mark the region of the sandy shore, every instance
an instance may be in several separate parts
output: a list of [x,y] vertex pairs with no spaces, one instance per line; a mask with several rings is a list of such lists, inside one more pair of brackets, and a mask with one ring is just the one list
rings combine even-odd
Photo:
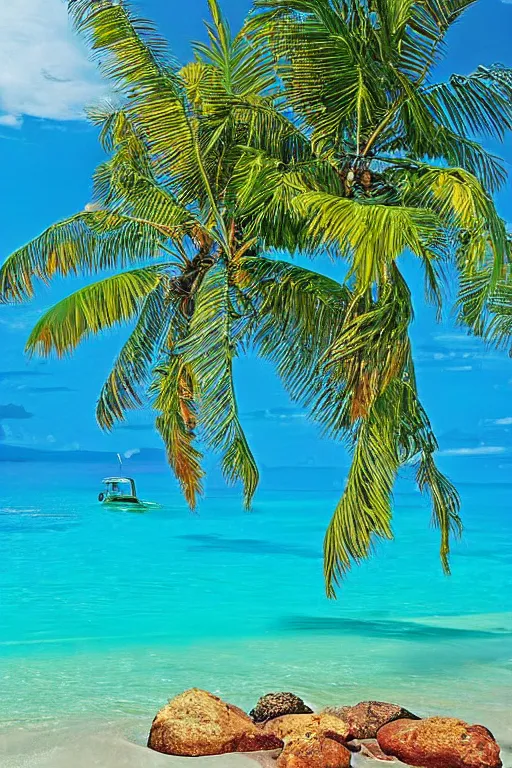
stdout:
[[[133,722],[124,721],[110,724],[91,723],[85,724],[74,723],[68,726],[46,726],[10,728],[0,732],[0,768],[186,768],[271,768],[275,768],[275,759],[279,753],[275,752],[225,755],[201,758],[187,758],[166,756],[153,752],[142,745],[139,738],[132,740],[124,734],[133,731]],[[352,762],[354,768],[376,768],[385,764],[354,755]],[[512,768],[512,744],[502,741],[503,752],[502,756],[504,768]],[[399,768],[402,764],[394,763]]]
[[63,728],[44,733],[39,730],[23,729],[0,733],[0,768],[181,768],[195,766],[199,768],[275,768],[275,757],[279,753],[265,753],[226,755],[193,759],[161,755],[112,733],[109,729],[95,734],[88,729]]
[[[56,732],[46,744],[44,737],[42,743],[37,738],[37,747],[32,740],[33,747],[27,749],[26,737],[20,739],[20,735],[0,736],[0,768],[129,768],[211,768],[275,768],[278,752],[222,755],[213,757],[193,758],[172,757],[158,754],[146,748],[119,738],[109,739],[104,735],[90,735],[75,739],[72,732],[67,732],[66,739],[71,738],[73,742],[64,746],[60,740],[64,734]],[[353,768],[380,768],[384,763],[353,757]],[[396,768],[403,764],[395,763]]]
[[0,734],[0,768],[131,768],[182,768],[186,766],[200,768],[275,768],[275,758],[278,754],[273,752],[192,758],[162,755],[106,731],[98,734],[88,733],[78,733],[72,729],[64,729],[45,734],[38,731],[16,731]]

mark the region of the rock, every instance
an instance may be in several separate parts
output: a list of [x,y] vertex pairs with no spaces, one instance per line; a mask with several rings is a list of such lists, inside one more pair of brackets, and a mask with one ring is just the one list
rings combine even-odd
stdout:
[[304,702],[301,698],[292,693],[284,692],[279,693],[270,693],[260,698],[254,709],[249,714],[255,722],[262,722],[286,715],[301,714],[312,714],[313,712]]
[[284,741],[294,738],[301,737],[306,734],[312,734],[329,738],[342,744],[345,746],[347,741],[350,741],[352,735],[349,728],[341,719],[328,714],[322,713],[323,714],[303,715],[288,715],[268,721],[264,726],[264,732]]
[[235,752],[249,752],[282,748],[283,742],[272,733],[264,731],[258,726],[240,709],[224,702],[219,698],[205,691],[192,689],[177,696],[157,714],[152,724],[148,742],[148,747],[158,752],[166,754],[192,757],[223,754]]
[[276,763],[276,768],[350,768],[351,754],[341,743],[313,732],[307,732],[286,739],[284,748]]
[[422,766],[422,768],[501,768],[500,748],[490,731],[480,725],[470,725],[458,719],[436,717],[418,721],[400,720],[385,725],[378,733],[378,742],[384,753],[391,755],[412,766]]
[[371,701],[357,703],[355,706],[348,706],[337,708],[326,708],[325,712],[339,717],[348,724],[355,738],[360,739],[375,739],[377,735],[378,730],[386,724],[400,719],[405,718],[412,720],[418,720],[419,718],[405,709],[397,705],[383,702]]

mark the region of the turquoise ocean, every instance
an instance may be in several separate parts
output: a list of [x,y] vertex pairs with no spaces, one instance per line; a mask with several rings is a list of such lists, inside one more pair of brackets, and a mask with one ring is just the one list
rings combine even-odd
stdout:
[[429,525],[429,507],[404,481],[395,495],[395,541],[381,544],[370,562],[354,570],[340,589],[337,602],[324,597],[321,556],[323,532],[337,500],[336,491],[260,491],[251,513],[243,513],[237,493],[211,490],[196,515],[189,514],[169,474],[142,465],[136,470],[140,497],[162,504],[140,515],[101,507],[96,498],[105,468],[98,465],[4,464],[0,465],[0,767],[60,766],[58,751],[65,740],[90,745],[90,761],[67,764],[116,766],[136,764],[101,755],[101,734],[115,735],[117,744],[143,745],[154,713],[173,695],[191,686],[203,687],[249,710],[261,694],[274,690],[293,690],[315,706],[351,704],[368,698],[395,701],[420,714],[448,714],[483,723],[495,731],[505,750],[504,765],[512,766],[508,751],[512,744],[512,548],[511,485],[461,483],[466,531],[452,553],[453,576],[443,577],[438,558],[438,535]]

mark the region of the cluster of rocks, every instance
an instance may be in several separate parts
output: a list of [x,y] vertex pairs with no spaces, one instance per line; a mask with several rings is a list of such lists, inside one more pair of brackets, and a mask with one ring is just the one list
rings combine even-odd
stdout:
[[205,691],[193,689],[176,696],[154,718],[147,746],[160,753],[189,757],[207,756],[238,752],[276,751],[276,768],[350,768],[353,753],[379,761],[404,763],[425,768],[501,768],[500,749],[492,734],[482,725],[470,725],[458,719],[438,717],[422,719],[398,705],[371,701],[315,713],[298,697],[290,693],[274,693],[262,697],[249,715],[238,708]]

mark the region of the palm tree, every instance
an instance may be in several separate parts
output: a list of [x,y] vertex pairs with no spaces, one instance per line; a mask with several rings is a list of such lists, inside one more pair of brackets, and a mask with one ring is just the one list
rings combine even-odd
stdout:
[[[346,439],[354,457],[346,488],[325,538],[325,569],[328,594],[350,565],[368,556],[375,537],[391,538],[391,492],[400,466],[415,462],[419,487],[432,496],[434,522],[441,528],[441,557],[447,571],[450,534],[461,530],[457,492],[435,466],[436,439],[418,396],[409,336],[412,295],[400,271],[397,258],[409,250],[422,261],[430,298],[442,303],[443,269],[453,264],[470,287],[487,275],[479,310],[497,292],[508,255],[504,228],[489,195],[505,178],[500,163],[467,134],[483,130],[497,136],[512,123],[508,72],[497,67],[436,87],[427,80],[446,31],[467,3],[395,1],[289,0],[261,1],[244,31],[233,38],[215,0],[210,0],[209,46],[197,45],[195,61],[180,70],[149,23],[136,18],[122,2],[70,0],[70,9],[79,31],[88,38],[104,72],[116,87],[119,102],[90,113],[110,158],[95,173],[95,205],[56,225],[8,258],[0,273],[0,292],[4,301],[22,301],[32,296],[35,278],[47,281],[57,274],[123,270],[68,297],[42,317],[30,336],[27,349],[44,354],[69,352],[88,335],[129,320],[136,323],[99,397],[97,415],[100,426],[110,429],[150,394],[170,463],[192,508],[204,478],[196,437],[220,453],[227,481],[243,481],[247,507],[258,483],[258,471],[239,419],[233,379],[233,359],[251,344],[275,365],[289,391],[333,437]],[[280,251],[328,251],[348,264],[347,280],[338,282],[274,257]],[[461,314],[476,327],[475,301],[461,292]]]
[[102,146],[111,157],[95,171],[93,205],[52,227],[8,258],[0,273],[1,294],[4,301],[21,301],[32,298],[35,278],[47,282],[55,275],[93,274],[106,270],[122,271],[77,291],[48,311],[32,331],[26,349],[31,353],[62,355],[73,350],[87,336],[124,322],[136,322],[132,332],[122,349],[101,392],[97,407],[98,424],[108,430],[125,417],[127,410],[141,406],[149,395],[157,412],[156,425],[164,441],[170,463],[192,509],[202,488],[201,454],[195,443],[197,428],[206,445],[220,452],[226,480],[244,484],[246,507],[250,504],[258,482],[257,467],[239,419],[233,379],[233,361],[253,320],[239,284],[242,265],[245,282],[251,279],[251,261],[244,257],[258,253],[255,237],[244,229],[234,188],[237,165],[245,146],[286,158],[301,136],[292,123],[275,109],[276,92],[271,58],[241,36],[232,36],[215,0],[210,0],[212,23],[208,25],[209,45],[195,45],[196,60],[180,70],[150,23],[138,18],[120,3],[70,0],[70,12],[80,33],[87,37],[100,62],[100,67],[115,89],[115,101],[91,111],[90,120],[99,127]]
[[[275,306],[282,304],[306,315],[296,319],[297,326],[321,315],[324,302],[343,308],[347,291],[336,282],[283,261],[264,257],[256,199],[246,196],[247,168],[252,169],[259,153],[272,156],[276,164],[312,157],[310,142],[281,109],[271,55],[242,34],[233,36],[215,0],[208,0],[212,18],[207,27],[209,44],[195,44],[195,60],[180,69],[151,23],[136,16],[125,4],[107,0],[69,0],[69,10],[79,33],[87,39],[106,78],[112,82],[115,99],[89,111],[89,119],[98,127],[101,145],[109,157],[94,173],[94,201],[83,211],[52,226],[8,258],[0,270],[0,299],[7,303],[32,299],[36,279],[47,283],[56,275],[94,274],[122,270],[72,294],[45,313],[28,337],[27,352],[43,355],[71,353],[86,337],[126,322],[134,326],[101,391],[96,410],[98,424],[107,431],[126,418],[127,411],[152,403],[170,464],[192,509],[196,506],[204,475],[198,441],[221,454],[225,480],[244,484],[244,505],[249,508],[260,476],[239,417],[233,377],[233,361],[253,339],[261,317],[271,323]],[[291,247],[305,239],[306,226],[284,201],[274,235]]]
[[[441,558],[448,572],[449,536],[461,532],[458,493],[435,465],[436,439],[418,396],[409,333],[413,313],[411,293],[400,270],[399,260],[406,252],[419,258],[425,272],[426,296],[441,312],[446,282],[460,280],[459,319],[473,331],[499,343],[508,343],[512,329],[510,246],[504,224],[495,210],[492,195],[507,179],[501,161],[481,147],[481,137],[501,140],[512,125],[512,71],[500,65],[481,66],[469,76],[453,75],[447,83],[434,81],[434,67],[442,53],[447,31],[476,0],[255,0],[255,10],[247,24],[247,34],[270,50],[286,102],[300,128],[310,140],[314,157],[308,168],[308,178],[297,179],[297,163],[280,164],[280,175],[266,180],[267,198],[257,211],[262,221],[272,221],[275,199],[287,189],[291,207],[309,222],[305,236],[346,264],[350,297],[333,339],[311,366],[307,356],[286,358],[286,345],[295,341],[295,328],[280,342],[269,341],[293,399],[303,403],[332,436],[348,438],[353,459],[346,486],[325,538],[325,576],[330,595],[351,564],[367,558],[377,538],[391,538],[392,490],[400,466],[415,463],[419,488],[431,495],[434,522],[441,530]],[[260,152],[252,196],[261,185],[264,168],[272,169],[275,159]],[[335,171],[338,180],[324,173],[327,166]],[[268,242],[272,244],[273,232],[267,231]]]

